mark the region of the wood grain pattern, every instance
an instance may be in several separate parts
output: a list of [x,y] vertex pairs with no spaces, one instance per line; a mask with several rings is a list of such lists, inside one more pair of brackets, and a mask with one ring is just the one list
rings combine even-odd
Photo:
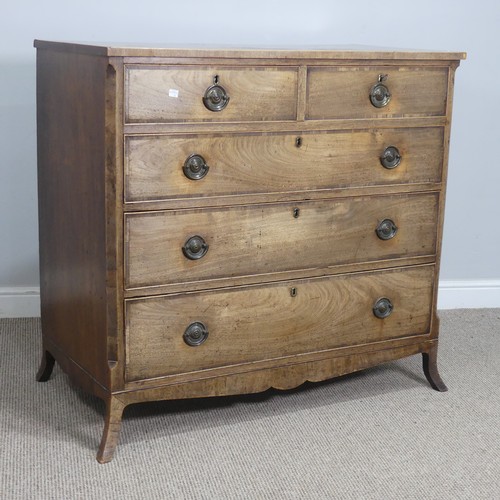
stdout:
[[334,199],[352,197],[427,192],[436,192],[441,190],[442,182],[429,182],[415,183],[409,182],[401,184],[389,184],[365,186],[347,186],[325,189],[290,191],[272,191],[260,193],[233,194],[227,195],[214,195],[208,194],[202,197],[173,197],[161,199],[128,202],[124,204],[125,210],[130,213],[134,212],[155,211],[174,209],[205,208],[250,205],[286,202]]
[[105,88],[107,61],[86,55],[78,55],[40,50],[37,55],[37,130],[38,152],[38,188],[41,316],[43,335],[51,340],[84,369],[91,373],[100,384],[108,387],[107,342],[106,317],[107,313],[106,290],[106,244],[104,167],[106,158],[105,135]]
[[[126,310],[127,367],[125,376],[128,381],[240,363],[290,356],[295,354],[428,333],[430,324],[433,266],[332,277],[218,291],[127,301]],[[183,333],[190,323],[200,321],[208,328],[209,336],[201,346],[189,347],[183,340]],[[393,313],[385,319],[376,318],[372,311],[373,305],[381,297],[388,297],[394,305]],[[291,296],[291,287],[296,287],[296,296]]]
[[[125,201],[143,201],[176,198],[198,198],[245,194],[310,190],[395,184],[437,182],[441,181],[441,170],[443,146],[443,129],[439,127],[392,129],[377,129],[348,132],[331,131],[296,134],[259,134],[249,135],[231,134],[215,136],[211,134],[178,136],[125,136]],[[202,180],[194,181],[183,175],[182,165],[191,154],[201,154],[211,169]],[[402,155],[401,165],[393,169],[386,169],[381,165],[380,157],[387,146],[396,146]],[[298,137],[301,141],[301,147],[295,145]]]
[[125,289],[124,298],[137,298],[146,296],[156,296],[174,293],[184,293],[188,288],[190,292],[205,290],[209,288],[220,288],[250,285],[261,283],[268,283],[285,279],[290,280],[308,277],[316,277],[368,271],[406,266],[413,266],[435,263],[435,254],[418,256],[391,258],[346,264],[330,265],[326,267],[309,268],[264,274],[251,275],[232,277],[227,276],[216,279],[174,283]]
[[[308,102],[306,119],[357,118],[376,118],[420,116],[437,116],[446,114],[446,103],[448,79],[448,67],[433,68],[409,67],[383,67],[361,66],[356,68],[335,67],[329,68],[319,68],[309,67],[308,78]],[[375,108],[370,102],[369,96],[372,86],[376,84],[380,74],[387,75],[386,84],[392,96],[390,101],[384,108]]]
[[[435,223],[438,198],[437,193],[423,194],[349,198],[337,200],[322,200],[310,202],[271,204],[212,209],[184,210],[125,214],[126,288],[239,276],[272,273],[391,258],[435,254]],[[195,235],[202,236],[209,245],[208,253],[202,258],[194,261],[184,257],[181,249],[187,239]],[[391,218],[399,228],[396,237],[383,242],[376,236],[375,229],[384,218]],[[299,217],[294,217],[294,208],[299,209]]]
[[205,379],[224,378],[233,375],[239,375],[264,372],[270,373],[271,369],[277,366],[284,370],[298,364],[312,364],[336,357],[347,357],[354,354],[367,355],[372,352],[403,347],[418,344],[432,340],[428,334],[394,338],[365,344],[354,345],[298,354],[284,357],[267,359],[250,363],[244,363],[222,366],[199,371],[180,373],[158,377],[126,382],[125,392],[147,390],[174,384],[186,384]]
[[125,406],[124,402],[118,397],[111,395],[106,402],[106,409],[105,424],[101,441],[97,455],[97,461],[100,463],[107,463],[112,460],[119,438],[121,428],[122,416]]
[[152,135],[163,134],[219,134],[246,133],[253,134],[290,132],[299,134],[307,132],[352,130],[350,131],[385,128],[404,128],[441,127],[447,124],[447,116],[422,116],[418,117],[387,117],[382,120],[376,117],[366,118],[360,118],[353,120],[347,118],[297,121],[270,121],[254,122],[250,121],[237,123],[231,122],[194,122],[162,123],[125,123],[123,129],[126,135],[141,134],[148,134]]
[[105,176],[106,218],[106,255],[107,349],[107,361],[109,372],[109,386],[116,390],[123,388],[124,380],[122,366],[124,357],[123,334],[123,218],[123,168],[123,149],[122,145],[123,129],[123,67],[122,60],[118,58],[109,58],[107,67],[105,91],[105,121],[106,153]]
[[64,347],[52,341],[44,334],[42,329],[43,337],[43,349],[46,349],[53,357],[62,370],[69,378],[73,384],[84,391],[97,397],[105,401],[109,398],[111,392],[110,388],[105,386],[96,380],[95,369],[87,370],[70,357]]
[[85,53],[102,56],[137,57],[145,58],[152,57],[157,59],[163,57],[178,58],[198,59],[206,63],[210,58],[221,59],[239,59],[242,64],[251,59],[260,58],[275,60],[302,59],[340,59],[353,60],[357,59],[364,61],[373,59],[404,60],[421,60],[421,62],[440,60],[448,61],[466,58],[465,52],[453,52],[433,51],[390,49],[373,46],[355,45],[336,45],[316,47],[292,47],[256,47],[226,48],[218,46],[201,45],[181,46],[170,46],[150,44],[139,44],[135,43],[123,44],[110,43],[102,44],[95,43],[91,44],[41,40],[34,40],[34,46],[38,48],[44,48],[72,53]]
[[156,382],[156,386],[145,387],[140,390],[132,389],[119,394],[120,398],[128,404],[167,399],[175,400],[188,398],[220,396],[257,393],[272,388],[284,390],[295,388],[307,381],[316,382],[343,375],[408,356],[428,351],[436,342],[417,336],[412,339],[405,339],[402,344],[398,339],[371,345],[371,349],[367,351],[364,346],[359,346],[355,349],[338,349],[331,351],[323,358],[312,361],[303,362],[297,361],[288,365],[274,364],[269,368],[239,372],[235,370],[226,375],[214,377],[203,377],[204,372],[197,372],[198,378],[194,378],[187,383],[177,383],[174,379],[169,383],[165,383],[164,379],[152,379],[148,382]]
[[[436,257],[435,278],[438,282],[441,262],[441,252],[444,221],[447,182],[450,144],[451,125],[453,102],[453,94],[455,75],[456,70],[458,66],[458,62],[451,64],[448,70],[449,73],[448,82],[447,103],[448,119],[444,132],[443,168],[443,183],[441,191],[440,201],[437,220],[437,250]],[[439,321],[437,313],[438,287],[435,287],[434,291],[433,308],[435,312],[432,319],[433,325],[432,330],[436,339],[439,334]]]
[[[148,66],[126,66],[125,79],[126,123],[137,122],[232,121],[295,120],[297,111],[297,94],[298,68],[280,68],[276,67],[248,68],[215,67],[209,68]],[[219,84],[223,86],[230,98],[229,104],[222,111],[214,112],[207,109],[202,102],[206,89],[212,85],[216,74],[219,78]],[[172,89],[172,94],[177,97],[168,96]]]
[[[439,326],[436,305],[454,73],[465,54],[340,48],[319,51],[105,46],[36,41],[41,300],[42,310],[42,360],[37,378],[47,381],[55,361],[75,384],[106,401],[106,421],[98,457],[100,463],[111,460],[117,443],[123,408],[135,402],[258,392],[270,387],[289,389],[308,381],[323,380],[409,355],[424,353],[424,374],[435,389],[446,389],[438,374],[436,353]],[[230,96],[229,106],[217,114],[206,110],[201,99],[216,74]],[[211,169],[202,181],[189,181],[180,173],[186,156],[193,152],[204,155]],[[392,98],[388,106],[377,110],[369,102],[369,92],[380,74],[387,74]],[[207,238],[209,253],[199,261],[186,260],[180,248],[195,233]],[[196,320],[205,322],[210,336],[200,347],[188,347],[181,338],[187,326]],[[378,157],[387,145],[399,147],[404,160],[394,171],[381,168]],[[374,229],[383,218],[392,218],[400,229],[393,240],[380,241]],[[384,295],[392,300],[395,312],[383,321],[373,316],[373,302]]]

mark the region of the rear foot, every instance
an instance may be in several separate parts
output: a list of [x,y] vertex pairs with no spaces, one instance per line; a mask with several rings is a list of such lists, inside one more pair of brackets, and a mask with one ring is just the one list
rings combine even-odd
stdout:
[[39,369],[36,376],[36,380],[40,382],[44,382],[49,379],[54,367],[55,361],[54,357],[52,356],[50,352],[45,349],[44,348],[41,361]]

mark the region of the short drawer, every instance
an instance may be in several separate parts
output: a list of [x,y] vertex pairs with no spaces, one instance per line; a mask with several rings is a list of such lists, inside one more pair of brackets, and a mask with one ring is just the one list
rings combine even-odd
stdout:
[[[310,67],[308,71],[306,119],[368,118],[389,117],[445,116],[446,106],[448,79],[448,68],[440,67],[383,67],[362,66],[358,67]],[[373,105],[370,96],[373,90],[375,94],[374,100],[380,107]],[[385,91],[382,86],[388,90],[390,97],[385,105]]]
[[433,265],[379,272],[308,279],[190,294],[126,300],[126,380],[131,381],[277,358],[285,359],[294,355],[421,334],[429,333],[434,271]]
[[[216,67],[211,68],[187,66],[180,67],[155,65],[127,66],[125,72],[125,123],[143,122],[148,123],[224,121],[248,121],[296,120],[298,69],[293,67],[260,67],[256,68]],[[218,93],[214,93],[214,85]]]
[[[437,182],[441,180],[443,148],[443,127],[386,129],[350,131],[332,131],[298,134],[227,134],[215,137],[207,135],[159,136],[125,136],[125,202],[152,201],[174,198],[203,198],[209,196],[217,196],[336,188],[352,186]],[[386,156],[400,155],[390,163]]]
[[[207,209],[193,209],[130,213],[125,215],[125,271],[126,287],[131,288],[253,275],[260,275],[370,261],[435,254],[438,193],[423,194],[362,197],[289,203],[238,206]],[[389,234],[377,234],[376,229],[381,226]],[[391,224],[391,220],[397,229],[391,238]]]

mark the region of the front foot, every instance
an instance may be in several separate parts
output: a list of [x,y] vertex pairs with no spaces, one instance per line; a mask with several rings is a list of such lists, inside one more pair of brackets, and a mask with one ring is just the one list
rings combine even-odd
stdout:
[[115,396],[110,396],[106,404],[106,408],[105,425],[100,445],[97,456],[97,461],[102,464],[110,462],[112,460],[119,438],[123,411],[126,405]]
[[426,377],[432,388],[436,390],[441,392],[445,392],[448,390],[446,386],[442,380],[439,374],[437,366],[437,343],[435,343],[428,352],[422,353],[423,359],[423,370]]
[[42,355],[40,366],[35,379],[39,382],[43,382],[48,381],[52,372],[54,367],[55,361],[54,357],[52,355],[48,350],[44,349]]

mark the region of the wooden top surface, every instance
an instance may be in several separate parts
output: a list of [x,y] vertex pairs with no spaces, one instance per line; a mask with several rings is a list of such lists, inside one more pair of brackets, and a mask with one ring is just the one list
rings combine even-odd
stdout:
[[181,57],[244,58],[265,59],[269,58],[278,59],[315,59],[362,60],[381,59],[394,60],[398,59],[415,60],[458,60],[467,58],[465,52],[428,51],[374,47],[357,45],[324,46],[276,47],[232,47],[201,45],[187,45],[177,46],[170,44],[162,45],[150,44],[146,45],[136,44],[114,44],[92,42],[88,43],[62,42],[35,40],[34,47],[41,49],[47,49],[104,56],[139,57]]

